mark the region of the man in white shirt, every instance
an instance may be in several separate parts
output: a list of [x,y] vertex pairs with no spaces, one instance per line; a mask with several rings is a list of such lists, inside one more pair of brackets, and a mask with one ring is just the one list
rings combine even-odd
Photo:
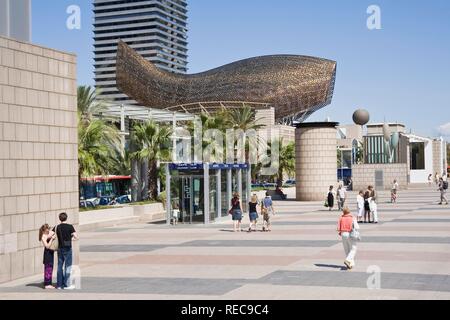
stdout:
[[345,205],[346,198],[347,196],[345,188],[341,185],[340,185],[338,189],[337,195],[338,197],[338,204],[339,210],[343,210]]

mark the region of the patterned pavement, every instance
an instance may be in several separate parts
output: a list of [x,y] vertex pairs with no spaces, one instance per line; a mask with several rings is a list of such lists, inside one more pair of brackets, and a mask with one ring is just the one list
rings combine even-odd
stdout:
[[[325,210],[320,202],[298,202],[292,201],[274,202],[278,213],[273,219],[273,232],[232,233],[231,222],[227,220],[211,225],[184,225],[172,226],[149,224],[134,224],[82,233],[80,243],[81,289],[72,291],[44,291],[41,287],[41,275],[0,285],[0,299],[227,299],[231,300],[290,299],[450,299],[450,206],[438,206],[439,196],[434,187],[417,186],[399,193],[398,204],[387,203],[391,196],[386,192],[380,192],[379,224],[361,224],[362,241],[358,245],[355,268],[350,272],[343,268],[344,252],[335,230],[339,212]],[[350,193],[348,204],[351,209],[355,209],[356,193]],[[248,228],[248,217],[243,226]]]

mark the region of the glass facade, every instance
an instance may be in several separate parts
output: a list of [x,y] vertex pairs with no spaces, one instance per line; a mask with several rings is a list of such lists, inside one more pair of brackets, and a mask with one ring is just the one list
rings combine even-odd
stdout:
[[160,68],[173,73],[187,73],[187,43],[187,0],[174,1],[158,0],[153,1],[141,0],[112,1],[94,0],[94,6],[94,61],[96,87],[102,90],[101,98],[110,100],[125,104],[136,104],[130,98],[119,91],[116,86],[116,65],[117,43],[121,39],[142,55],[145,59],[154,63]]
[[227,185],[228,180],[227,178],[228,174],[227,171],[222,171],[221,174],[221,191],[220,195],[221,201],[221,217],[226,217],[228,214],[228,212],[230,204],[231,194],[229,194],[228,189],[228,183]]
[[[389,151],[385,143],[384,136],[380,135],[378,136],[368,136],[364,137],[364,146],[365,164],[384,164],[389,163]],[[400,144],[394,152],[392,163],[398,163],[399,155],[399,151],[401,148]]]
[[200,164],[185,165],[175,164],[170,164],[166,170],[168,170],[168,174],[166,178],[166,184],[170,186],[170,190],[166,190],[168,196],[166,205],[168,222],[175,217],[180,223],[205,223],[214,222],[217,218],[227,217],[231,202],[232,192],[240,192],[243,212],[247,211],[250,189],[250,181],[249,166],[245,164],[236,165],[216,164],[210,166],[209,171],[202,168],[206,165]]

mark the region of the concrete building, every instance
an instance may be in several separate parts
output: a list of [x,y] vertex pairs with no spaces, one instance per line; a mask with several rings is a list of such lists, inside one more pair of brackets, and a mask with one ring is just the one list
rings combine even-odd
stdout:
[[367,125],[367,134],[363,137],[364,141],[364,164],[352,165],[352,175],[355,189],[366,188],[369,184],[374,185],[378,188],[389,189],[393,180],[397,179],[401,188],[407,188],[409,184],[428,183],[428,175],[437,173],[441,175],[446,171],[447,165],[447,143],[441,138],[436,138],[422,137],[411,133],[407,133],[405,125],[397,123],[388,123],[391,133],[399,132],[399,144],[392,156],[392,162],[390,162],[384,141],[383,132],[383,124],[379,123]]
[[116,83],[116,58],[118,41],[122,40],[133,48],[145,59],[154,63],[158,68],[175,73],[187,73],[187,0],[134,0],[130,1],[94,0],[94,11],[95,17],[94,24],[95,82],[97,88],[103,90],[100,98],[107,99],[123,104],[135,104],[135,102],[117,90]]
[[283,142],[285,144],[295,141],[295,127],[286,125],[276,124],[275,121],[275,109],[272,107],[265,109],[256,110],[255,117],[258,121],[258,124],[264,125],[261,136],[263,136],[269,132],[274,136],[279,137]]
[[[43,249],[38,237],[38,230],[42,224],[47,223],[51,226],[56,225],[58,214],[63,211],[68,213],[70,223],[78,226],[78,154],[76,83],[76,59],[74,55],[6,38],[0,36],[0,283],[43,272]],[[78,245],[74,244],[74,264],[78,263]]]
[[0,0],[0,36],[2,36],[15,39],[20,41],[29,42],[31,41],[31,0]]

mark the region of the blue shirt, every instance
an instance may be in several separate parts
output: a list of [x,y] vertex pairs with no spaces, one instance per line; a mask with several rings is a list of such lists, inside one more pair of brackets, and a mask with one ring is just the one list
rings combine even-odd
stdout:
[[271,197],[265,197],[263,200],[263,204],[265,208],[267,208],[271,207],[273,203],[272,204],[272,200]]

